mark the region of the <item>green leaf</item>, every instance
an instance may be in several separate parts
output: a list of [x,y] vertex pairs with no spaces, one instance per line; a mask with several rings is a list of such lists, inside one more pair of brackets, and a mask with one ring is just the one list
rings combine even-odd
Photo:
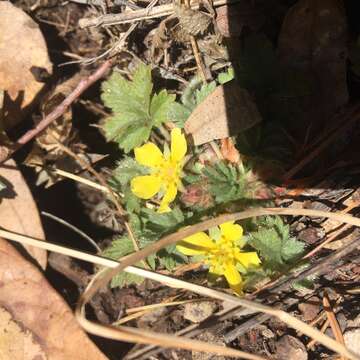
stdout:
[[122,257],[127,255],[133,252],[134,251],[134,247],[132,242],[130,238],[126,236],[124,236],[116,240],[113,240],[110,246],[103,251],[102,256],[117,260]]
[[120,273],[115,275],[112,279],[110,285],[111,288],[128,286],[129,285],[134,284],[138,285],[142,283],[145,279],[142,277],[137,275],[124,272],[120,272]]
[[123,193],[124,196],[122,200],[126,208],[129,213],[136,212],[140,211],[141,200],[133,194],[130,188],[130,182],[134,177],[148,174],[148,169],[145,167],[137,163],[133,158],[125,156],[123,160],[119,162],[117,168],[113,171],[111,180],[110,181],[110,185],[117,191]]
[[144,166],[143,166],[136,162],[133,158],[126,156],[125,155],[124,159],[119,162],[118,161],[117,167],[112,173],[114,180],[123,186],[128,184],[132,178],[136,177],[134,176],[139,176],[148,174],[148,169]]
[[149,209],[143,209],[142,214],[147,221],[146,224],[147,228],[152,230],[160,235],[170,230],[174,230],[176,226],[184,222],[184,216],[181,210],[177,207],[172,210],[173,211],[162,213],[158,213],[153,210]]
[[248,234],[248,244],[250,245],[258,251],[263,259],[265,259],[264,264],[264,268],[267,268],[273,271],[278,271],[295,262],[303,255],[304,249],[304,243],[301,242],[291,237],[289,231],[289,226],[282,221],[281,218],[276,216],[277,217],[267,217],[262,221],[259,224],[258,230]]
[[205,100],[205,98],[209,95],[216,89],[217,85],[215,81],[213,81],[207,84],[203,84],[200,89],[198,89],[195,93],[195,101],[196,105],[199,105],[201,102]]
[[168,117],[169,121],[173,122],[177,127],[182,128],[183,128],[186,121],[191,114],[191,110],[183,105],[182,105],[178,103],[174,102],[170,108],[168,113]]
[[152,99],[151,102],[150,111],[150,115],[153,121],[155,126],[159,126],[164,122],[169,120],[169,118],[168,114],[175,100],[175,95],[169,95],[166,90],[162,90],[159,94],[155,94]]
[[[122,257],[134,252],[134,247],[132,242],[130,238],[126,236],[124,236],[116,240],[113,240],[111,244],[108,248],[103,251],[102,256],[117,260]],[[132,284],[139,284],[143,282],[144,278],[140,276],[123,272],[122,272],[113,277],[110,284],[112,288],[117,287],[121,287]],[[140,263],[135,265],[142,268],[144,266]]]
[[159,94],[152,94],[153,86],[151,76],[151,68],[141,64],[134,73],[132,81],[125,80],[120,74],[114,72],[110,78],[102,84],[102,99],[105,105],[113,110],[113,116],[106,119],[103,127],[107,141],[115,141],[127,153],[148,140],[152,129],[154,126],[158,127],[164,122],[168,120],[168,115],[175,101],[175,96],[168,94],[166,90],[162,90]]
[[212,166],[208,166],[204,168],[203,173],[207,178],[209,184],[209,188],[211,195],[213,195],[217,203],[221,203],[230,201],[245,197],[246,193],[246,182],[245,178],[246,174],[242,174],[237,168],[230,164],[223,162],[219,162]]
[[234,69],[232,68],[230,68],[226,71],[228,72],[223,72],[218,75],[217,80],[219,84],[224,84],[234,79],[235,75]]

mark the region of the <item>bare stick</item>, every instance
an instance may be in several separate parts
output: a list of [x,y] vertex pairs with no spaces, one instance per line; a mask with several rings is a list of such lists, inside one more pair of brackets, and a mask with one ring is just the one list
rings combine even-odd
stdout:
[[[107,26],[119,24],[124,23],[131,23],[137,21],[148,19],[163,17],[173,14],[174,12],[173,4],[166,4],[164,5],[157,6],[150,9],[143,9],[132,11],[126,11],[122,13],[116,14],[107,14],[94,18],[84,18],[79,20],[79,26],[83,28],[95,26]],[[238,3],[240,0],[214,0],[213,5],[214,7],[223,5],[228,4]],[[200,3],[191,3],[191,9],[196,10],[200,8]]]
[[12,150],[8,152],[4,150],[2,146],[0,146],[0,164],[7,160],[12,154],[20,148],[38,135],[44,130],[53,122],[65,113],[70,105],[79,98],[82,93],[98,80],[111,68],[113,60],[109,59],[102,64],[95,72],[86,78],[82,79],[74,90],[65,98],[63,102],[58,105],[55,109],[44,118],[32,129],[28,131],[22,136],[18,139]]

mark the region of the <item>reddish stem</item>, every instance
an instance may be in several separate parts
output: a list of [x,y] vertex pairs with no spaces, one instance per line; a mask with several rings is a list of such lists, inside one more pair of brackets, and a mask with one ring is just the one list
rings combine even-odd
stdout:
[[6,151],[3,146],[0,146],[0,164],[7,160],[12,154],[24,145],[33,139],[44,130],[53,122],[65,113],[70,105],[81,96],[82,93],[86,90],[94,83],[102,77],[112,65],[112,59],[106,61],[92,74],[86,78],[82,79],[78,84],[74,90],[50,113],[45,117],[32,129],[31,129],[18,139],[13,148],[12,151]]

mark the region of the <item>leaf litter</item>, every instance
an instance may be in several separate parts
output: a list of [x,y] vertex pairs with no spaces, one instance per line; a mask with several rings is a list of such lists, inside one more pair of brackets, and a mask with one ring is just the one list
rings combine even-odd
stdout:
[[[33,13],[35,21],[44,21],[56,28],[71,50],[63,52],[76,62],[88,63],[90,53],[96,62],[110,52],[117,55],[113,72],[99,89],[68,109],[66,123],[55,123],[55,140],[85,156],[95,147],[100,154],[110,155],[110,161],[100,167],[100,173],[119,197],[128,215],[126,226],[109,199],[92,200],[84,190],[83,200],[97,215],[96,223],[103,224],[103,214],[116,214],[113,218],[118,224],[114,233],[103,238],[93,233],[103,250],[102,255],[116,259],[129,256],[138,248],[144,249],[166,235],[222,213],[231,213],[244,208],[275,204],[296,209],[322,207],[326,201],[327,211],[352,211],[356,216],[357,202],[355,192],[357,180],[356,162],[343,151],[358,133],[336,135],[333,149],[321,153],[299,174],[305,178],[289,184],[281,181],[281,176],[314,150],[320,142],[323,126],[331,128],[342,120],[342,113],[330,120],[335,111],[347,106],[348,96],[357,82],[357,41],[352,41],[348,67],[346,35],[350,30],[356,39],[356,31],[347,28],[347,20],[342,2],[300,1],[292,7],[278,1],[271,1],[271,5],[260,0],[231,5],[215,2],[215,10],[206,3],[197,8],[192,4],[157,4],[146,12],[141,8],[108,3],[107,13],[101,14],[98,8],[71,2],[51,12],[45,5],[22,3],[23,8]],[[346,233],[335,223],[303,216],[292,220],[271,217],[240,222],[246,234],[247,248],[257,250],[262,260],[262,269],[245,274],[245,291],[255,293],[280,277],[312,269],[314,259],[302,260],[303,255],[314,252],[320,259],[326,255],[322,246],[322,233],[330,237],[335,228],[344,244],[350,244],[357,232]],[[157,213],[159,203],[156,197],[146,201],[137,197],[131,190],[130,181],[136,176],[148,176],[150,169],[134,162],[132,150],[147,142],[155,143],[166,155],[171,131],[174,127],[182,128],[187,132],[188,148],[183,180],[171,212],[162,214]],[[301,356],[328,356],[319,346],[304,350],[305,337],[300,335],[290,341],[288,331],[277,323],[256,321],[257,327],[254,331],[245,325],[243,335],[230,336],[240,323],[241,317],[235,316],[214,327],[233,345],[264,356],[275,355],[281,357],[282,338],[302,349]],[[357,253],[345,255],[337,269],[322,277],[310,276],[293,284],[298,300],[289,293],[272,293],[285,308],[289,302],[300,307],[308,294],[321,296],[325,281],[333,281],[332,289],[341,293],[349,281],[356,281]],[[168,274],[186,267],[191,270],[181,274],[192,283],[213,286],[228,291],[223,280],[211,285],[206,280],[207,267],[194,264],[177,252],[175,246],[169,246],[135,264],[140,267]],[[125,301],[120,296],[122,290],[133,289],[135,297],[143,299],[149,304],[162,301],[169,290],[148,280],[121,272],[112,279],[113,294],[119,294],[118,305],[105,306],[111,318],[118,316]],[[51,175],[60,165],[57,156],[63,151],[45,135],[36,137],[42,151],[36,153],[37,172]],[[182,306],[168,308],[154,317],[162,317],[162,324],[156,331],[176,332],[186,327]],[[160,351],[144,347],[159,359],[197,358],[198,353]],[[349,183],[339,185],[351,190],[343,197],[336,197],[333,178],[343,180],[342,169],[349,170],[353,175]],[[307,196],[306,191],[323,187],[329,196],[313,195],[306,204],[290,195]],[[343,296],[340,312],[349,318],[354,314],[347,306],[354,299],[350,292]],[[143,20],[140,25],[126,33],[126,41],[121,40],[129,22],[136,24],[138,18]],[[108,23],[108,27],[91,27],[91,22]],[[101,133],[113,146],[113,153],[101,138]],[[12,181],[0,179],[7,190]],[[127,235],[122,229],[128,225],[133,235]],[[346,197],[353,197],[353,204],[346,205]],[[84,27],[89,26],[87,30],[77,28],[78,19]],[[88,118],[96,128],[90,128],[84,118]],[[90,278],[100,268],[95,268],[88,273]],[[346,71],[350,71],[350,81],[345,81]],[[109,304],[113,295],[103,295]],[[68,137],[74,130],[80,137]],[[59,52],[56,42],[51,50]],[[195,296],[185,292],[184,299]],[[100,307],[99,303],[91,302],[91,306]],[[69,78],[65,67],[60,69]],[[204,83],[201,74],[209,79]],[[205,340],[212,341],[211,333]],[[139,327],[146,323],[138,320]],[[84,170],[76,166],[75,172]],[[296,308],[291,314],[298,315]]]

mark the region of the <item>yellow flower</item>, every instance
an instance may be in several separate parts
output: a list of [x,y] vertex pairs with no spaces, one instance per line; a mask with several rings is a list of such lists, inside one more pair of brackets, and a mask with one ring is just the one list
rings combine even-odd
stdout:
[[220,235],[216,240],[210,237],[204,232],[197,233],[184,239],[177,244],[177,249],[182,253],[189,256],[204,255],[206,264],[209,265],[209,272],[217,276],[224,275],[231,288],[238,294],[242,294],[243,282],[240,274],[238,268],[242,268],[245,272],[250,266],[259,266],[260,260],[256,252],[241,252],[240,250],[245,244],[241,239],[243,234],[243,230],[241,226],[230,222],[220,224]]
[[138,197],[144,199],[149,199],[153,197],[161,191],[164,195],[160,204],[159,212],[164,212],[169,210],[169,205],[176,197],[178,189],[182,185],[181,182],[182,169],[184,164],[184,158],[187,151],[187,145],[185,137],[177,127],[171,131],[171,146],[170,153],[164,155],[155,144],[149,142],[140,147],[134,149],[135,158],[138,163],[146,166],[151,169],[151,175],[139,176],[132,179],[131,184],[131,191]]

